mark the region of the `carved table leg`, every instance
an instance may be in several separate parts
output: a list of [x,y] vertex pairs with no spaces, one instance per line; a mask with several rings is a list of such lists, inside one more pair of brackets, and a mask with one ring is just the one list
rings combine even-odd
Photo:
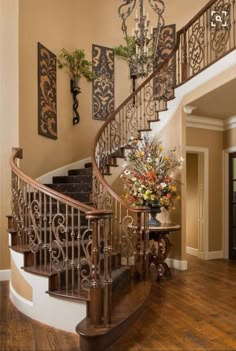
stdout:
[[153,244],[150,250],[149,256],[150,272],[152,280],[154,280],[158,281],[164,276],[166,276],[170,274],[170,270],[166,262],[165,261],[170,251],[170,249],[172,245],[166,235],[167,233],[159,233],[157,237],[154,239],[156,244],[157,244],[157,247]]

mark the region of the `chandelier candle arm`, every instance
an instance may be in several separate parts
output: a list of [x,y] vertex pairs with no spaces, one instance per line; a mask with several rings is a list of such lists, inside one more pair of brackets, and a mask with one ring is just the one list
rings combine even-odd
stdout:
[[[135,8],[135,14],[134,18],[135,26],[132,28],[130,37],[134,44],[135,48],[135,52],[129,57],[130,75],[138,77],[145,77],[152,71],[156,61],[158,52],[157,48],[161,30],[164,25],[163,13],[165,8],[163,0],[148,0],[150,6],[156,13],[158,17],[157,20],[157,26],[154,32],[153,30],[153,26],[150,22],[150,17],[144,6],[144,0],[139,0],[138,3],[139,8]],[[122,26],[121,28],[125,37],[126,43],[129,38],[127,32],[127,19],[133,12],[136,5],[136,0],[124,0],[124,3],[119,7],[118,12],[122,22]]]

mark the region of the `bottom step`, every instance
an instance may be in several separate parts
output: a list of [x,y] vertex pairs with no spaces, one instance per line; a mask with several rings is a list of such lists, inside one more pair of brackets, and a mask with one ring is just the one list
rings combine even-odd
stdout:
[[80,351],[104,351],[122,335],[123,335],[138,317],[144,308],[148,300],[151,288],[151,283],[146,281],[131,283],[126,287],[113,294],[113,299],[112,324],[106,327],[96,328],[90,324],[90,320],[86,318],[79,323],[76,328],[77,333],[80,335]]

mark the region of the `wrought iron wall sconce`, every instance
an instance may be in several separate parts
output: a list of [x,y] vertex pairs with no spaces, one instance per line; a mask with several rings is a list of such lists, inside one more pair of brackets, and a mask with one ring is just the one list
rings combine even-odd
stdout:
[[72,80],[72,78],[70,82],[71,84],[71,92],[73,96],[73,110],[74,114],[73,119],[73,123],[74,125],[78,124],[80,120],[80,116],[78,110],[79,103],[77,97],[77,95],[81,93],[81,90],[79,86],[79,80]]

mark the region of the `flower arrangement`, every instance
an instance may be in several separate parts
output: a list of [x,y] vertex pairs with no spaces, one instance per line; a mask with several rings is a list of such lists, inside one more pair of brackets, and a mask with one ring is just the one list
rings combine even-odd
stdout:
[[125,168],[121,175],[121,178],[124,184],[125,193],[123,195],[124,199],[132,206],[145,206],[169,209],[174,207],[173,200],[178,197],[177,190],[177,182],[173,177],[173,173],[177,168],[181,166],[184,160],[181,156],[178,160],[175,153],[177,148],[175,148],[165,153],[161,143],[155,139],[144,137],[141,141],[134,138],[130,138],[129,143],[131,147],[127,157],[127,162],[124,167]]

